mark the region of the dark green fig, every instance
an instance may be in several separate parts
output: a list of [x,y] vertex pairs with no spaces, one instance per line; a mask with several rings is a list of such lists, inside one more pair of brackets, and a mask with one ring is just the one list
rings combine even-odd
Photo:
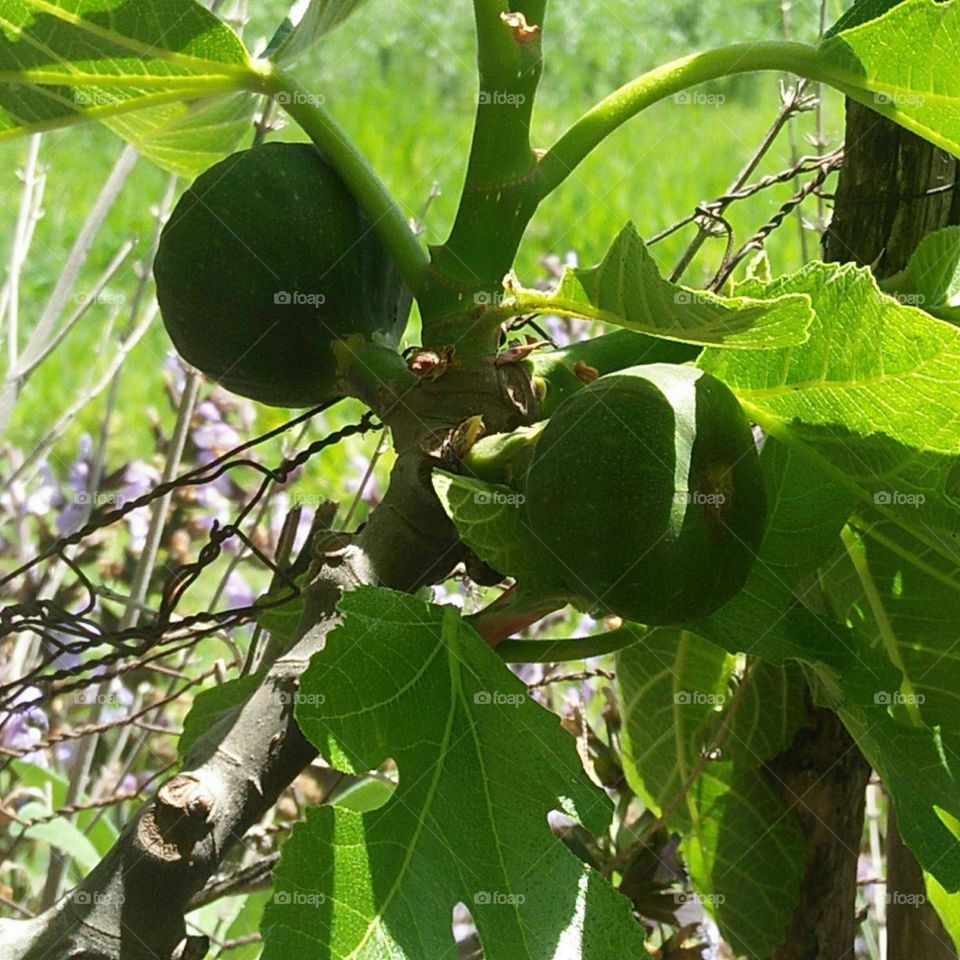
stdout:
[[162,233],[154,266],[158,299],[165,326],[181,357],[233,392],[272,405],[290,407],[312,406],[338,395],[332,342],[353,335],[381,335],[394,344],[404,328],[411,301],[390,257],[354,196],[312,144],[272,142],[233,154],[203,173],[183,194]]
[[763,477],[752,431],[735,396],[722,382],[695,367],[652,363],[605,376],[569,396],[552,415],[537,444],[525,482],[525,509],[530,529],[545,548],[545,555],[576,604],[650,625],[686,623],[710,615],[734,596],[744,585],[764,532],[766,507]]

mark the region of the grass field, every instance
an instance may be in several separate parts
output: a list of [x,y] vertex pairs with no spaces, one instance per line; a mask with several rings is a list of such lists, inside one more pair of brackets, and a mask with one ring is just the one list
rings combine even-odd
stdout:
[[[435,182],[440,192],[426,214],[427,239],[442,240],[454,214],[468,149],[476,88],[470,3],[460,0],[439,11],[372,1],[297,68],[305,83],[323,93],[329,107],[367,153],[408,214],[421,211]],[[575,250],[583,263],[595,261],[628,219],[647,237],[689,213],[698,202],[722,193],[775,116],[779,102],[776,75],[767,75],[716,83],[702,103],[663,102],[632,122],[591,158],[543,205],[524,242],[516,268],[523,281],[538,279],[540,255]],[[624,0],[603,5],[556,3],[547,26],[547,64],[535,117],[537,142],[546,146],[595,99],[647,68],[703,45],[775,35],[781,30],[776,0],[724,4],[672,1],[652,11]],[[102,128],[87,126],[43,135],[39,159],[47,174],[44,209],[21,281],[19,340],[25,339],[63,265],[65,256],[123,144]],[[18,447],[31,448],[70,401],[108,361],[129,318],[123,308],[111,324],[110,303],[98,304],[30,379],[19,398],[7,439]],[[151,450],[154,425],[168,432],[173,417],[160,392],[160,366],[169,346],[159,319],[125,364],[109,429],[108,462],[116,463]],[[167,175],[141,159],[98,236],[78,289],[93,281],[125,240],[136,240],[135,251],[108,291],[129,297],[135,284],[134,267],[143,269]],[[5,261],[19,206],[20,186],[17,173],[27,153],[26,141],[0,146],[0,255]],[[729,214],[740,241],[770,217],[794,189],[789,183],[734,206]],[[51,461],[57,471],[72,457],[80,433],[100,430],[104,397],[88,404],[56,447]],[[775,234],[768,247],[775,271],[787,271],[802,262],[798,226],[792,218]],[[284,5],[261,3],[246,32],[251,47],[258,50]],[[693,284],[705,281],[719,262],[723,241],[709,241],[685,278]],[[673,264],[694,232],[690,226],[656,246],[653,252],[664,267]],[[790,143],[784,132],[766,158],[759,172],[770,172],[790,165]],[[791,33],[807,40],[816,35],[815,13],[798,7]],[[839,100],[829,97],[825,129],[832,144],[839,135]],[[800,152],[814,152],[804,137],[815,129],[811,113],[798,119],[795,136]],[[283,411],[261,411],[260,420],[267,427],[283,418]],[[297,139],[297,130],[288,128],[277,135]],[[816,236],[809,234],[810,251],[816,253]]]

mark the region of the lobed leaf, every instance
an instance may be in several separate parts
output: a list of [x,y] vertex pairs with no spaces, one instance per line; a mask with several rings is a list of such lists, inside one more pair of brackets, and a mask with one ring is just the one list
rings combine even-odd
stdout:
[[960,156],[960,72],[956,68],[956,51],[960,43],[960,4],[935,0],[909,0],[893,4],[888,0],[872,0],[855,5],[824,38],[818,49],[818,58],[825,68],[824,78],[839,89],[949,152]]
[[855,705],[848,704],[837,709],[841,718],[867,759],[880,776],[896,808],[898,827],[904,840],[921,865],[951,893],[960,889],[960,840],[950,824],[960,817],[960,782],[956,773],[960,759],[960,743],[954,734],[924,726],[912,726],[890,717],[885,704],[863,703]]
[[257,75],[240,40],[226,25],[194,0],[13,0],[6,0],[0,11],[0,141],[28,133],[93,119],[107,120],[137,109],[154,108],[134,120],[115,121],[115,128],[162,166],[180,173],[197,173],[212,156],[221,157],[235,147],[252,114],[252,97],[233,97],[227,105],[193,106],[180,102],[254,87]]
[[366,0],[298,0],[274,37],[264,54],[278,64],[287,64],[296,59],[325,35],[347,19],[363,4]]
[[364,772],[392,759],[399,770],[399,786],[385,806],[363,813],[340,808],[313,808],[287,841],[275,877],[276,892],[264,915],[265,960],[291,956],[414,959],[452,955],[451,917],[455,904],[464,902],[475,920],[487,960],[615,960],[643,953],[643,936],[626,901],[550,834],[546,815],[556,808],[580,820],[591,833],[603,832],[609,822],[611,805],[580,768],[573,739],[563,732],[557,719],[529,699],[523,685],[451,607],[438,607],[386,589],[361,588],[348,593],[339,603],[344,619],[303,677],[296,715],[304,732],[338,770]]
[[950,560],[960,557],[954,536],[960,522],[960,505],[955,490],[960,454],[960,330],[880,292],[870,271],[850,265],[811,263],[798,272],[765,285],[750,281],[742,285],[760,295],[809,294],[816,314],[809,341],[797,347],[765,351],[705,351],[699,363],[734,389],[747,414],[768,433],[818,467],[831,481]]
[[849,555],[824,584],[832,603],[864,643],[884,649],[901,675],[895,687],[876,687],[872,700],[887,707],[906,722],[921,720],[929,726],[953,727],[960,712],[960,651],[957,647],[957,625],[960,621],[960,575],[954,566],[894,525],[879,518],[857,517],[854,524],[860,535],[848,544]]
[[715,645],[681,630],[658,630],[617,655],[617,674],[623,718],[623,767],[631,787],[684,836],[682,848],[696,892],[738,954],[765,956],[780,943],[795,906],[802,876],[803,840],[799,825],[761,772],[762,756],[748,752],[742,741],[733,761],[704,757],[716,734],[721,710],[728,708],[727,690],[735,660]]
[[[789,747],[806,718],[806,683],[798,663],[790,662],[778,665],[756,660],[742,684],[739,706],[728,727],[722,746],[722,756],[738,763],[756,765],[771,760]],[[722,716],[717,714],[713,719],[712,729],[718,729]]]
[[509,285],[500,309],[511,316],[532,313],[582,317],[624,327],[664,339],[743,350],[771,349],[804,343],[812,316],[806,295],[789,293],[761,298],[746,296],[727,297],[683,287],[662,279],[655,263],[632,224],[626,224],[599,265],[587,268],[566,268],[555,291],[546,292]]
[[470,477],[435,471],[433,477],[433,485],[447,513],[453,520],[464,543],[482,560],[498,572],[515,578],[531,589],[551,586],[542,556],[545,548],[535,539],[523,516],[523,495],[504,485],[489,483]]
[[902,302],[913,304],[938,317],[956,324],[960,321],[960,226],[950,226],[929,234],[920,241],[903,271],[882,281],[881,288],[891,293]]

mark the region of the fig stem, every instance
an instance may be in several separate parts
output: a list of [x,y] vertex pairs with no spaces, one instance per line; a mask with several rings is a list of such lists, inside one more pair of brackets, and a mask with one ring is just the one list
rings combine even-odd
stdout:
[[766,70],[782,71],[829,83],[840,91],[862,100],[867,92],[857,86],[856,77],[849,75],[823,57],[818,47],[794,41],[768,41],[737,43],[686,56],[657,67],[622,86],[597,103],[579,118],[542,157],[539,166],[539,198],[543,199],[559,186],[597,146],[627,121],[654,103],[706,81],[742,73]]
[[324,105],[322,99],[280,68],[271,65],[260,74],[259,90],[279,104],[321,150],[329,163],[335,168],[372,221],[380,237],[392,256],[402,276],[415,296],[420,288],[429,264],[427,252],[413,231],[394,198],[361,151]]
[[530,142],[531,117],[543,66],[541,39],[546,0],[521,0],[509,5],[500,0],[473,0],[477,43],[478,87],[472,141],[464,184],[453,224],[445,243],[431,247],[432,269],[419,303],[424,323],[424,343],[434,349],[456,341],[460,360],[485,360],[497,350],[497,327],[494,316],[473,313],[476,306],[497,302],[502,295],[504,277],[512,267],[520,242],[537,204],[537,154]]

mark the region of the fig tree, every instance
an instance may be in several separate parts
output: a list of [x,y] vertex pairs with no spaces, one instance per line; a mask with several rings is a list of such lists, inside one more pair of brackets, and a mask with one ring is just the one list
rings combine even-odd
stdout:
[[736,398],[722,382],[695,367],[652,363],[605,376],[569,396],[552,415],[539,439],[525,480],[526,514],[531,531],[545,547],[545,556],[577,605],[652,625],[685,623],[707,616],[728,601],[743,586],[764,532],[765,499],[763,478],[752,431]]
[[183,194],[162,233],[155,262],[157,295],[165,326],[181,357],[230,390],[268,404],[291,407],[312,406],[336,395],[336,366],[331,341],[358,334],[368,337],[378,332],[394,343],[402,331],[411,302],[389,256],[360,206],[339,176],[312,144],[272,142],[233,154],[203,173]]

